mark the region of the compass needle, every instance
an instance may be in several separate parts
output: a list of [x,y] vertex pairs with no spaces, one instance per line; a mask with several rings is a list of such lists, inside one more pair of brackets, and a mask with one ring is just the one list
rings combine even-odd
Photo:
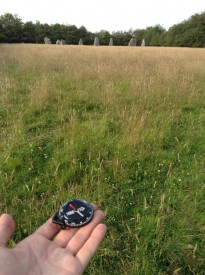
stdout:
[[72,204],[71,204],[68,205],[75,211],[76,211],[75,205],[74,207]]
[[84,217],[84,216],[80,211],[76,211],[80,216]]

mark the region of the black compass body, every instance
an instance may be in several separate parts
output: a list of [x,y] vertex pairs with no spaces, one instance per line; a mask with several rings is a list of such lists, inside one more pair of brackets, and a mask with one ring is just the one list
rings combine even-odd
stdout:
[[74,199],[67,202],[61,206],[61,207],[52,218],[52,221],[57,224],[63,229],[67,227],[75,228],[83,226],[89,223],[93,217],[94,214],[94,210],[91,204],[83,200],[78,199]]

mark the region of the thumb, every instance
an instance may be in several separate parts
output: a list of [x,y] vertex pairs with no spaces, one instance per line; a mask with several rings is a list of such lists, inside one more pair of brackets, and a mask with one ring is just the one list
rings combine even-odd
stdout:
[[15,228],[15,224],[13,219],[11,215],[7,214],[2,214],[0,217],[0,246],[4,247],[7,243],[9,239],[14,231]]

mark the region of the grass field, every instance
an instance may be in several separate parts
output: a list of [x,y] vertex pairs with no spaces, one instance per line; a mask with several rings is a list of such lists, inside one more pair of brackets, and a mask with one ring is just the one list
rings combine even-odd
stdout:
[[82,198],[96,203],[107,213],[105,222],[108,227],[107,236],[85,274],[129,274],[205,274],[205,49],[130,47],[110,47],[38,45],[22,45],[0,45],[0,212],[7,212],[12,214],[16,222],[16,230],[10,243],[11,246],[34,231],[38,226],[55,213],[61,204],[73,197]]

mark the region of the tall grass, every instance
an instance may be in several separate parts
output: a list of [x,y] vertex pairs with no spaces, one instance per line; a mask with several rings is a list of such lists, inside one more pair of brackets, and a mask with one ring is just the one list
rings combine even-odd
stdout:
[[88,274],[205,274],[205,219],[204,212],[205,186],[204,182],[205,136],[205,49],[104,47],[37,45],[25,45],[0,45],[0,202],[0,211],[12,213],[18,227],[11,241],[10,246],[34,231],[37,227],[53,214],[60,205],[70,198],[79,197],[97,203],[107,214],[105,222],[109,229],[106,239],[87,270]]

